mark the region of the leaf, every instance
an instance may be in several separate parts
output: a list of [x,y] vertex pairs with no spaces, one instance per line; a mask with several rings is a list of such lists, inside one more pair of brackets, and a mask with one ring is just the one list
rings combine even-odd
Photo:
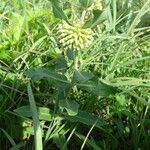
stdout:
[[61,8],[59,6],[59,1],[57,0],[51,0],[53,11],[55,17],[61,19],[62,19],[66,21],[69,19],[67,17]]
[[46,41],[47,36],[44,36],[40,38],[36,41],[34,43],[30,49],[30,51],[34,50],[35,49],[39,46],[41,45],[39,44],[42,44],[45,39]]
[[9,149],[12,150],[18,150],[25,146],[25,143],[23,142],[18,143],[17,145],[15,145],[11,148]]
[[88,125],[92,125],[97,121],[96,125],[95,126],[99,128],[103,128],[101,127],[108,124],[102,119],[98,116],[93,115],[87,112],[81,111],[79,111],[77,115],[73,116],[71,116],[65,115],[64,118],[70,121],[74,122],[78,122]]
[[40,123],[37,110],[36,105],[33,94],[30,83],[29,81],[27,89],[28,93],[29,100],[30,104],[30,109],[32,113],[33,123],[34,130],[35,140],[35,149],[37,150],[41,150],[43,149],[42,146],[43,148],[42,143],[42,133],[40,125]]
[[0,58],[1,58],[9,60],[11,57],[5,50],[0,48]]
[[56,87],[60,88],[61,90],[63,87],[63,90],[67,88],[69,86],[69,82],[66,77],[66,76],[55,72],[47,69],[45,68],[41,68],[39,69],[32,69],[25,72],[26,75],[31,78],[35,81],[45,78],[52,84]]
[[[90,145],[94,150],[102,150],[97,144],[96,146],[96,142],[91,138],[89,139],[91,140],[87,139],[86,144]],[[81,134],[76,132],[75,134],[77,137],[83,141],[87,138],[85,136]]]
[[19,115],[23,117],[32,117],[32,113],[30,109],[30,108],[29,104],[28,106],[23,106],[16,109],[13,111],[15,112]]
[[83,83],[93,78],[94,77],[93,73],[80,71],[79,73],[79,71],[75,71],[75,73],[74,77],[77,82],[82,83]]
[[123,111],[122,109],[120,113],[135,120],[138,119],[136,115],[125,109]]
[[[59,149],[66,150],[68,149],[65,147],[63,148],[65,149],[62,149],[63,146],[66,141],[66,139],[65,135],[58,133],[60,134],[56,133],[53,137],[53,141],[57,146]],[[64,132],[64,134],[65,134],[65,133]]]
[[93,28],[98,25],[102,23],[106,20],[107,20],[108,16],[107,18],[107,12],[105,9],[104,11],[98,10],[93,10],[93,17],[86,21],[83,27],[84,28]]
[[79,0],[80,3],[82,7],[86,8],[85,9],[91,6],[93,2],[93,0]]
[[57,61],[56,64],[55,68],[56,70],[56,71],[64,73],[67,71],[67,63],[64,56],[59,56],[61,57],[58,57],[56,61]]
[[126,100],[124,95],[117,95],[116,97],[116,101],[117,101],[119,105],[124,106],[125,106],[127,101]]
[[3,38],[4,37],[13,43],[18,42],[20,40],[21,36],[25,29],[24,18],[20,15],[18,13],[14,13],[14,11],[11,16],[11,19],[9,23],[9,26],[4,29],[2,33],[3,34]]
[[[1,127],[0,129],[5,135],[8,139],[12,145],[12,146],[16,146],[16,144],[12,137],[3,129]],[[17,150],[18,150],[18,149],[17,148]]]
[[[117,131],[120,133],[118,134],[123,134],[124,130],[124,125],[121,120],[117,119],[115,119],[114,122],[116,124],[117,128]],[[120,136],[121,136],[122,135],[120,135]]]
[[79,105],[76,101],[68,100],[60,100],[59,103],[59,107],[62,109],[66,109],[66,110],[68,114],[68,115],[73,116],[77,115],[78,111]]
[[81,83],[82,84],[77,84],[77,86],[84,90],[85,90],[90,93],[92,93],[97,96],[107,96],[111,94],[115,94],[116,93],[115,88],[114,88],[111,86],[105,84],[99,81],[98,83],[92,81],[88,81],[88,82],[83,84]]
[[95,76],[91,73],[87,72],[75,72],[75,83],[77,86],[77,87],[87,91],[88,92],[93,94],[97,96],[107,96],[111,94],[115,94],[116,92],[116,88],[115,88],[112,86],[106,84],[101,81]]
[[[49,108],[43,107],[37,107],[37,109],[38,115],[40,120],[51,121],[51,113],[52,113]],[[13,111],[15,112],[19,115],[23,117],[32,117],[32,113],[30,109],[30,107],[28,104],[27,106],[23,106],[16,109]]]
[[76,51],[71,50],[73,49],[68,49],[66,50],[66,54],[68,58],[68,59],[73,60],[75,60],[73,59],[77,56]]

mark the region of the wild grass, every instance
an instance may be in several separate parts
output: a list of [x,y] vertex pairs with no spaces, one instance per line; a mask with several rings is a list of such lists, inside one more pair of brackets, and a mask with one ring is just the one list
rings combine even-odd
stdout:
[[[145,150],[150,149],[150,118],[149,108],[150,106],[150,24],[148,20],[150,17],[150,0],[110,0],[102,1],[103,8],[102,11],[89,11],[86,16],[87,9],[90,5],[90,1],[82,1],[64,0],[60,1],[42,0],[0,0],[0,138],[0,149],[38,149],[60,149],[64,150],[71,149],[122,150],[120,149]],[[78,24],[80,17],[85,20],[84,30],[87,26],[94,31],[94,39],[91,45],[79,51],[72,49],[64,51],[57,37],[57,26],[64,20],[72,25],[71,21],[75,19],[73,25]],[[89,21],[85,19],[90,14]]]

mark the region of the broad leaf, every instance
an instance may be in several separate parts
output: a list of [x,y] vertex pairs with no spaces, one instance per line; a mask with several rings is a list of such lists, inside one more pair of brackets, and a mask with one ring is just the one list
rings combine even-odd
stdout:
[[65,117],[66,119],[71,121],[74,122],[78,122],[88,125],[92,125],[96,122],[97,122],[95,126],[99,128],[100,128],[105,125],[107,125],[107,123],[98,116],[90,114],[90,113],[82,111],[79,111],[77,115],[73,116],[71,116],[65,115]]
[[66,110],[68,114],[68,115],[73,116],[77,115],[78,111],[79,105],[76,101],[68,100],[60,100],[59,103],[59,107],[62,109],[66,109]]
[[81,84],[77,83],[79,84],[75,84],[82,89],[88,91],[86,92],[93,93],[94,95],[101,96],[109,96],[111,94],[115,94],[116,92],[115,88],[106,84],[103,83],[99,81],[97,83],[92,81],[89,81],[85,83],[79,83]]
[[68,87],[69,83],[69,82],[66,77],[66,76],[55,72],[44,68],[39,68],[41,69],[33,69],[26,71],[26,73],[25,74],[29,77],[33,79],[35,81],[45,78],[52,84],[56,87],[66,89]]
[[55,68],[57,72],[60,72],[65,73],[67,70],[67,63],[64,56],[61,56],[57,58],[56,64]]
[[69,19],[67,17],[61,8],[59,6],[59,1],[57,0],[51,0],[52,5],[53,9],[54,16],[57,18],[62,19],[66,21]]
[[[51,110],[45,107],[37,107],[38,115],[40,120],[51,121],[51,113],[53,112],[49,111]],[[16,109],[13,111],[15,112],[19,115],[23,117],[32,117],[32,113],[30,109],[30,107],[28,104],[27,106],[23,106]]]
[[75,80],[80,83],[83,83],[93,78],[94,77],[93,73],[80,71],[81,72],[77,71],[76,71],[74,75]]
[[102,82],[96,77],[91,73],[87,72],[75,72],[75,83],[77,86],[77,87],[87,91],[88,92],[93,94],[97,96],[107,96],[111,94],[115,94],[116,92],[116,88],[115,88],[112,86],[106,84]]
[[66,50],[66,54],[68,58],[68,59],[73,60],[75,60],[73,59],[77,56],[76,51],[71,50],[73,49],[68,49]]
[[61,148],[65,145],[64,144],[66,141],[65,132],[64,134],[56,133],[55,133],[53,137],[53,142],[57,145],[58,149],[67,150],[67,149],[66,145],[63,149]]

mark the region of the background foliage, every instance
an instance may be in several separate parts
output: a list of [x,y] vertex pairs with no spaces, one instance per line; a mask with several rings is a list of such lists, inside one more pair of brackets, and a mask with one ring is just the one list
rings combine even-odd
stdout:
[[0,138],[0,149],[4,150],[29,149],[45,150],[56,149],[67,150],[71,149],[118,150],[124,149],[141,150],[150,150],[150,115],[149,111],[150,103],[150,9],[150,0],[79,0],[0,0]]

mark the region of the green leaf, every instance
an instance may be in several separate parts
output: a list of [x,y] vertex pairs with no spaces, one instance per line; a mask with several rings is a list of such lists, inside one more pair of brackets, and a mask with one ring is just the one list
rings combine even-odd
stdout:
[[28,93],[29,100],[30,104],[30,108],[32,113],[33,123],[34,130],[35,140],[35,149],[38,150],[43,150],[42,141],[42,133],[40,125],[40,123],[37,110],[36,105],[33,94],[30,83],[29,81],[27,89]]
[[[12,146],[16,146],[16,144],[12,137],[3,129],[1,127],[0,129],[5,135],[8,139],[12,145]],[[18,150],[18,149],[17,148],[17,150]]]
[[60,134],[56,133],[53,137],[53,142],[56,144],[59,149],[66,150],[68,149],[65,147],[63,148],[65,149],[62,149],[63,146],[66,141],[66,139],[65,135],[58,133]]
[[75,83],[77,86],[77,87],[87,91],[88,92],[93,94],[97,96],[107,96],[111,94],[115,94],[116,92],[116,88],[113,87],[104,83],[101,81],[95,76],[91,73],[87,72],[75,72]]
[[66,50],[66,54],[68,58],[68,59],[73,60],[75,59],[73,58],[75,58],[77,54],[76,55],[76,51],[71,50],[73,49],[68,49]]
[[19,115],[23,117],[32,117],[32,113],[30,109],[30,108],[29,104],[28,106],[23,106],[16,109],[13,111],[15,112]]
[[92,81],[87,81],[89,82],[79,84],[75,84],[82,89],[88,91],[86,92],[92,93],[97,96],[109,96],[111,94],[115,94],[116,92],[115,88],[106,84],[103,83],[99,81],[97,83]]
[[55,68],[57,72],[60,72],[65,73],[67,70],[67,63],[64,56],[59,56],[61,57],[58,57],[56,61],[56,65]]
[[79,71],[75,71],[74,77],[77,82],[82,83],[83,83],[93,78],[94,77],[93,73],[80,71],[79,73]]
[[9,149],[12,150],[18,150],[25,146],[25,143],[23,142],[18,143],[17,145],[15,145],[11,148]]
[[13,12],[11,16],[11,19],[9,23],[9,27],[8,25],[3,31],[2,34],[4,38],[9,39],[9,41],[12,41],[10,42],[15,43],[19,41],[23,32],[24,32],[25,28],[24,20],[23,16],[22,16],[17,13],[15,13]]
[[91,6],[93,2],[93,0],[79,0],[80,3],[82,7],[86,9],[87,8]]
[[[38,115],[40,120],[51,121],[51,113],[52,113],[49,108],[43,107],[37,107],[37,109]],[[13,111],[15,112],[19,115],[23,117],[32,117],[32,112],[29,105],[25,106],[23,106],[16,109]]]
[[122,120],[116,119],[114,120],[116,127],[117,125],[117,131],[120,133],[118,134],[123,134],[124,130],[124,123],[123,125]]
[[117,101],[119,105],[124,106],[125,106],[127,101],[126,100],[124,95],[117,95],[116,97],[116,101]]
[[106,20],[107,20],[108,16],[107,18],[107,12],[105,9],[104,11],[98,10],[93,10],[93,17],[86,21],[83,27],[84,28],[93,28],[98,25],[102,23]]
[[55,17],[61,19],[62,19],[66,21],[69,19],[67,17],[61,8],[59,6],[59,1],[57,0],[51,0],[53,11]]
[[123,111],[122,109],[120,113],[135,120],[138,119],[136,115],[125,109],[123,109]]
[[62,109],[66,109],[66,110],[68,114],[68,115],[73,116],[77,115],[78,113],[79,104],[75,101],[69,100],[60,100],[59,103],[59,107]]
[[8,60],[12,57],[7,53],[9,52],[6,52],[4,47],[0,45],[0,58],[7,59]]
[[98,116],[93,115],[87,112],[81,111],[79,111],[77,115],[73,116],[71,116],[65,115],[65,118],[70,121],[74,122],[78,122],[88,125],[92,125],[96,122],[97,122],[95,126],[99,128],[103,128],[101,127],[108,124],[102,119]]
[[[91,140],[87,139],[86,144],[90,145],[94,150],[102,150],[97,144],[96,146],[96,141],[95,143],[94,139],[90,138],[90,139]],[[87,138],[85,136],[81,134],[76,132],[75,134],[77,137],[83,141]]]
[[52,84],[56,87],[60,88],[61,90],[63,87],[63,90],[67,88],[69,84],[69,82],[66,77],[66,76],[55,72],[47,69],[45,68],[41,68],[39,69],[33,69],[26,71],[26,73],[25,74],[29,77],[33,79],[35,81],[45,78]]

